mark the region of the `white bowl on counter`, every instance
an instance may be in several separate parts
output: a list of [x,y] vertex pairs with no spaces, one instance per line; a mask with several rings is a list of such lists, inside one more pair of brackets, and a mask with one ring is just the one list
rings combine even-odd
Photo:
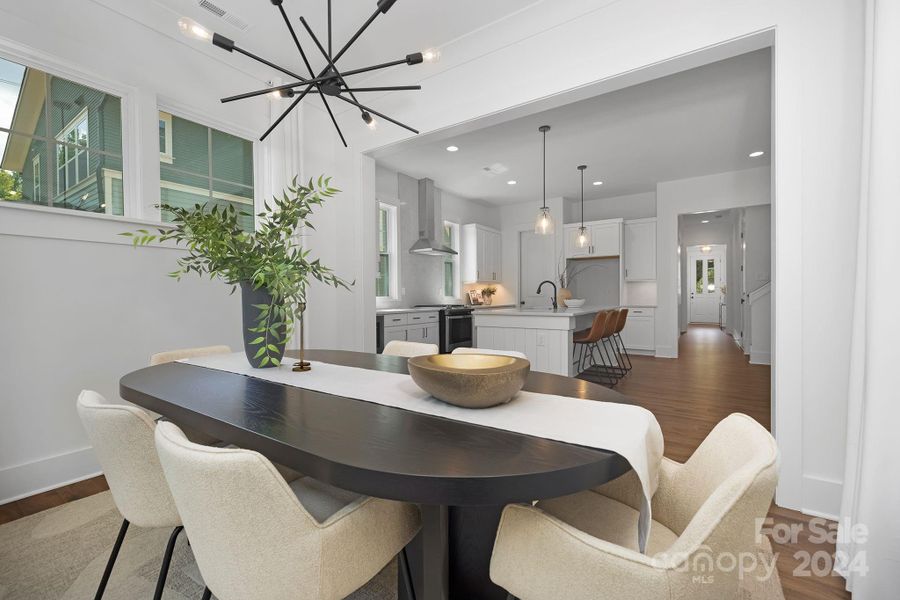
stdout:
[[580,299],[570,298],[564,300],[565,305],[570,308],[577,308],[581,307],[585,304],[586,300],[584,299]]

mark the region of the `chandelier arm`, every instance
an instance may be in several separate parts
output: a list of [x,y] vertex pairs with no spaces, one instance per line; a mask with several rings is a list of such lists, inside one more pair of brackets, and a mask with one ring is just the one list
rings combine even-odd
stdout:
[[327,32],[328,52],[328,56],[331,57],[333,52],[332,47],[332,42],[333,38],[332,31],[332,0],[327,0]]
[[[235,51],[274,69],[299,80],[300,84],[309,83],[309,80],[289,70],[279,66],[274,63],[241,48],[235,45],[232,49]],[[272,91],[270,88],[268,91]]]
[[[301,15],[300,21],[313,41],[327,62],[330,69],[336,76],[342,85],[347,86],[347,84],[343,77],[337,68],[329,53],[325,49],[320,42],[305,18]],[[354,101],[358,101],[352,90],[346,88],[346,90]]]
[[268,136],[281,122],[299,103],[309,91],[309,88],[295,98],[295,99],[290,105],[276,120],[262,135],[259,139],[260,141],[264,141]]
[[332,111],[328,102],[325,94],[321,94],[320,96],[331,119],[338,133],[345,148],[349,146],[348,145]]
[[392,118],[353,100],[340,95],[334,97],[336,97],[365,111],[371,113],[412,132],[418,135],[419,131]]
[[396,91],[417,90],[422,90],[422,85],[407,85],[405,86],[391,86],[373,87],[351,88],[342,89],[341,92],[355,92],[359,93],[368,92]]
[[[276,91],[286,90],[305,85],[309,87],[333,78],[329,76],[321,76],[311,79],[307,79],[297,76],[298,81],[288,83],[263,89],[227,97],[221,99],[221,103],[226,103],[253,97]],[[409,58],[405,58],[380,64],[348,71],[341,74],[342,78],[357,74],[390,67],[405,63],[410,65]]]
[[332,58],[332,62],[336,63],[349,49],[363,33],[381,13],[381,9],[379,7],[365,22],[349,40],[345,44],[335,57]]
[[278,8],[285,23],[295,44],[309,73],[310,77],[314,77],[314,73],[310,63],[307,57],[285,10],[281,4],[279,4]]

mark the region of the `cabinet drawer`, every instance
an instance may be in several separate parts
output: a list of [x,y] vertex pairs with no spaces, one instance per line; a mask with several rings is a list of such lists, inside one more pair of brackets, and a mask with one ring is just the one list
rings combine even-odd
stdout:
[[654,316],[654,309],[652,308],[640,307],[642,308],[635,308],[627,307],[629,312],[629,317],[634,316],[646,316],[650,317]]
[[408,322],[408,313],[390,313],[383,316],[384,326],[389,327],[401,325],[406,325]]
[[428,323],[437,323],[439,318],[439,317],[437,312],[429,312],[425,313],[408,313],[408,323],[411,325],[415,324]]

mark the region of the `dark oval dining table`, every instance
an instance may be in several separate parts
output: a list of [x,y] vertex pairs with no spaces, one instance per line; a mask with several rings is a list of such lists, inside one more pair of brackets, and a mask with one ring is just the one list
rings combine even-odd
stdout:
[[[327,483],[360,494],[421,504],[423,528],[409,549],[417,600],[504,599],[507,593],[489,580],[489,562],[501,511],[505,505],[567,495],[608,482],[631,469],[626,460],[616,453],[452,420],[182,363],[169,363],[133,371],[120,379],[121,397],[175,421],[241,447],[256,450],[272,460]],[[528,391],[610,402],[631,403],[625,396],[594,383],[532,371],[523,388]],[[348,351],[310,350],[304,355],[309,360],[395,373],[408,373],[406,358]]]

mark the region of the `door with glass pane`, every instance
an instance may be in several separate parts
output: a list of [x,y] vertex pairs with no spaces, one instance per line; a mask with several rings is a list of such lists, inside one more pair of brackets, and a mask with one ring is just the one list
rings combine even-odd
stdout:
[[724,305],[725,273],[725,253],[724,246],[702,246],[689,248],[688,257],[687,272],[689,323],[720,323],[720,305]]

